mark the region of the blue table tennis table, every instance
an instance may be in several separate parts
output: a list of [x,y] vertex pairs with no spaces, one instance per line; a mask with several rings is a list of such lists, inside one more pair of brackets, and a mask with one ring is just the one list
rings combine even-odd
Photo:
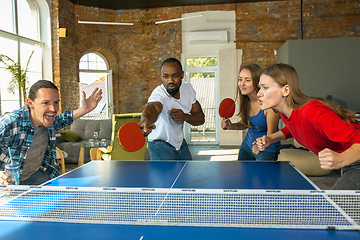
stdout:
[[[281,190],[320,190],[308,178],[303,175],[288,162],[277,162],[199,161],[93,161],[44,184],[47,187],[55,187],[64,186],[72,188],[80,187],[125,188],[136,188],[151,189],[155,188],[192,189],[259,189],[272,191]],[[181,239],[242,239],[246,240],[263,239],[350,239],[360,239],[360,232],[355,230],[345,230],[266,228],[240,227],[194,226],[174,226],[121,224],[79,223],[55,222],[0,220],[0,239],[18,240],[29,239],[85,239],[89,240],[98,239],[161,240],[170,239],[174,240]]]

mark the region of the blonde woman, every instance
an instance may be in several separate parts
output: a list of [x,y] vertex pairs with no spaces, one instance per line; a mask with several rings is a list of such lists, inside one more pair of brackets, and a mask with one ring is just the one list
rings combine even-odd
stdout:
[[285,123],[286,127],[275,133],[257,139],[253,149],[254,154],[262,151],[272,143],[280,140],[293,137],[302,145],[319,156],[321,168],[329,170],[343,168],[343,176],[334,184],[333,189],[360,189],[360,124],[355,120],[355,115],[352,111],[340,108],[330,101],[320,98],[307,97],[300,89],[299,77],[295,70],[292,66],[285,64],[275,64],[263,70],[260,79],[260,89],[258,93],[259,101],[262,110],[272,109],[280,113],[281,119]]

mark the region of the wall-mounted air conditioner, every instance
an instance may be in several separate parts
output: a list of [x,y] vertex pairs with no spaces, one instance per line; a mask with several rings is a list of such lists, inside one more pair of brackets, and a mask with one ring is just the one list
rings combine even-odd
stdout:
[[189,32],[189,42],[193,44],[196,43],[225,43],[229,42],[229,36],[228,31],[224,30],[218,30],[216,31],[201,31]]

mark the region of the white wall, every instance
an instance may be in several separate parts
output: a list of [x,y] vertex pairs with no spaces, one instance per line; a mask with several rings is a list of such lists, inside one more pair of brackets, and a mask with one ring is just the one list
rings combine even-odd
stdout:
[[[198,15],[202,13],[205,16],[196,18],[184,20],[182,22],[182,54],[188,56],[216,55],[218,55],[220,50],[231,49],[236,49],[235,40],[235,11],[206,11],[202,12],[199,12],[183,14],[181,17],[186,17]],[[229,33],[229,43],[205,43],[189,44],[189,32],[198,31],[210,31],[213,30],[227,30]]]
[[[184,14],[180,17],[187,17],[202,14],[205,16],[201,17],[183,20],[182,21],[182,63],[188,57],[215,56],[219,58],[219,75],[217,87],[216,106],[219,106],[219,103],[222,99],[227,97],[234,98],[238,76],[238,70],[241,63],[242,55],[242,50],[236,50],[235,37],[235,21],[236,23],[235,11],[205,11],[203,12],[196,12]],[[189,43],[189,32],[198,31],[217,31],[219,30],[226,30],[229,34],[229,42],[225,43],[215,43],[211,42],[193,43]],[[217,114],[217,124],[219,143],[221,145],[237,145],[241,144],[242,138],[242,131],[228,131],[220,130],[220,119]],[[187,126],[185,131],[189,129]],[[233,121],[237,121],[235,118]]]
[[356,112],[360,111],[359,91],[360,87],[360,79],[359,75],[360,61],[360,37],[354,37],[352,38],[311,39],[301,40],[288,40],[278,51],[277,62],[282,63],[287,63],[293,66],[299,75],[301,88],[305,95],[325,98],[329,95],[336,99],[346,102],[348,109]]
[[[237,85],[238,78],[240,66],[242,62],[242,50],[241,49],[237,50],[224,50],[220,51],[219,60],[219,72],[221,72],[220,78],[220,82],[219,91],[221,100],[225,98],[231,98],[235,100]],[[220,145],[224,146],[227,145],[240,145],[242,141],[243,137],[243,131],[241,130],[237,131],[233,130],[224,130],[220,129]],[[235,116],[239,109],[238,102],[236,102],[236,110],[234,116],[230,119],[233,123],[239,121],[239,117]]]

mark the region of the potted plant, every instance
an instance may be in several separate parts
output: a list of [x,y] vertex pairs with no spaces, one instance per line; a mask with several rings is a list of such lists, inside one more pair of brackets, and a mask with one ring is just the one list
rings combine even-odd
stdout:
[[[15,94],[15,90],[17,89],[19,94],[19,104],[21,108],[26,102],[27,97],[26,96],[28,88],[29,83],[27,79],[28,66],[36,48],[31,52],[25,68],[22,68],[20,59],[16,62],[12,59],[6,55],[2,54],[0,54],[0,63],[2,63],[6,66],[6,70],[7,70],[12,74],[12,78],[7,89],[9,93],[11,93]],[[36,47],[39,45],[37,43]]]

